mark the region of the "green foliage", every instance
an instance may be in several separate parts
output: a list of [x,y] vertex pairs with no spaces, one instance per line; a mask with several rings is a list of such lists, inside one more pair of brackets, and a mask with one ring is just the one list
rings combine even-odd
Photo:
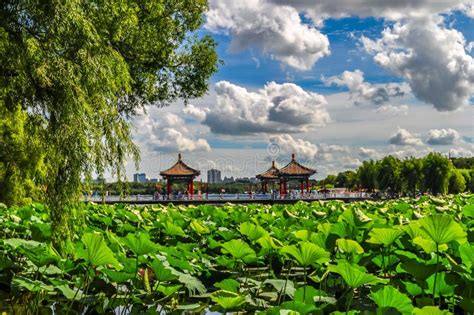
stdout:
[[245,303],[245,296],[239,295],[238,293],[222,290],[220,290],[215,292],[211,295],[211,299],[219,305],[225,310],[237,308]]
[[43,185],[46,173],[45,161],[44,146],[40,138],[42,123],[41,119],[29,116],[26,111],[17,106],[11,110],[2,107],[0,102],[0,201],[10,205],[21,205],[35,201],[41,201],[44,196]]
[[401,169],[401,163],[399,159],[393,156],[387,156],[380,161],[378,168],[377,180],[379,188],[383,191],[396,192],[400,191],[401,185],[402,184],[400,175]]
[[404,233],[404,231],[400,229],[388,228],[375,228],[370,231],[369,235],[370,237],[367,241],[367,242],[375,244],[379,244],[387,246],[393,245],[391,244]]
[[225,253],[229,253],[236,260],[240,260],[245,262],[248,261],[252,260],[256,258],[256,254],[254,250],[245,242],[239,239],[235,239],[230,241],[229,241],[221,245],[222,247],[222,252]]
[[[472,180],[474,174],[474,170],[471,166],[472,158],[459,159],[455,158],[449,159],[438,153],[431,153],[422,158],[409,157],[401,161],[397,158],[392,156],[386,156],[382,160],[374,161],[372,160],[363,162],[356,171],[356,177],[353,176],[353,172],[349,171],[340,172],[337,176],[333,175],[329,175],[319,183],[321,188],[322,186],[331,187],[361,188],[371,192],[378,190],[390,193],[402,193],[414,196],[419,192],[428,192],[433,194],[458,193],[464,192],[465,190],[474,191],[474,180]],[[453,169],[453,165],[450,161],[454,162],[457,169]]]
[[142,255],[155,253],[158,249],[157,245],[152,242],[148,234],[144,232],[139,232],[138,235],[130,233],[122,240],[125,245],[137,256]]
[[438,153],[429,153],[424,159],[423,167],[424,183],[424,187],[434,195],[441,194],[445,194],[448,189],[448,185],[449,175],[451,171],[452,165],[450,160]]
[[388,285],[373,293],[370,294],[370,298],[376,303],[378,307],[382,309],[381,311],[385,308],[393,308],[403,314],[410,314],[413,309],[412,303],[410,299],[407,295],[402,293],[397,289],[392,286]]
[[121,266],[114,256],[112,252],[105,242],[102,235],[97,233],[87,233],[82,236],[81,240],[85,248],[78,247],[77,252],[78,257],[85,259],[86,263],[93,267],[100,266],[110,265],[119,270]]
[[400,174],[401,178],[402,184],[405,190],[406,191],[415,195],[417,189],[421,188],[423,175],[422,173],[423,161],[422,159],[417,159],[412,157],[406,159],[402,161]]
[[426,233],[428,237],[438,245],[447,244],[453,241],[457,241],[458,243],[462,243],[466,241],[466,233],[460,225],[453,220],[450,216],[442,214],[434,214],[436,215],[431,215],[420,220],[421,226],[422,231]]
[[357,183],[357,174],[353,171],[346,171],[339,173],[336,178],[334,185],[337,187],[342,187],[349,188],[351,189],[356,187]]
[[364,253],[364,249],[361,247],[359,243],[353,240],[347,239],[336,239],[336,244],[340,251],[344,253],[355,254],[360,254]]
[[304,267],[309,266],[316,263],[323,263],[329,261],[330,256],[328,252],[316,245],[310,242],[304,241],[298,243],[298,246],[294,245],[287,245],[281,248],[281,252],[289,255],[296,260],[299,265]]
[[332,265],[328,266],[328,271],[336,273],[340,275],[344,280],[346,284],[352,288],[357,288],[363,285],[368,284],[373,284],[382,283],[386,282],[386,281],[375,276],[365,272],[362,267],[356,266],[344,261],[340,261],[337,265]]
[[196,312],[236,312],[277,314],[296,312],[303,314],[352,314],[363,312],[374,314],[443,312],[454,307],[455,313],[472,312],[474,299],[472,287],[474,252],[472,243],[473,213],[473,195],[463,194],[437,198],[423,196],[416,199],[408,198],[380,202],[368,201],[352,203],[329,201],[290,205],[226,204],[219,207],[207,205],[185,207],[153,205],[141,206],[119,205],[111,206],[88,204],[84,209],[84,223],[78,226],[71,242],[71,255],[62,258],[54,249],[48,236],[50,220],[47,209],[39,204],[17,207],[0,206],[0,279],[5,290],[0,294],[0,311],[10,312],[12,303],[16,313],[23,314],[49,312],[53,307],[56,313],[86,312],[92,310],[99,314],[113,313],[119,307],[131,307],[135,312],[155,314],[157,309],[167,313]]
[[458,170],[453,170],[451,176],[449,177],[448,188],[448,192],[453,194],[457,194],[465,191],[466,187],[466,180],[462,173]]
[[[20,1],[7,0],[2,2],[0,13],[0,97],[1,136],[8,148],[6,156],[0,156],[0,173],[8,185],[0,197],[9,202],[17,202],[12,196],[19,192],[18,203],[30,193],[44,173],[42,162],[46,165],[46,200],[50,207],[55,244],[63,244],[71,237],[73,224],[78,219],[70,210],[79,199],[82,185],[81,179],[110,170],[121,181],[124,177],[124,165],[130,156],[138,162],[138,150],[131,140],[130,117],[139,113],[146,106],[154,104],[162,106],[178,99],[187,100],[201,96],[207,91],[207,80],[216,70],[219,62],[215,50],[216,44],[209,36],[195,36],[203,21],[203,14],[207,9],[207,1],[201,0],[164,2],[160,0],[150,1],[107,2],[34,0]],[[29,131],[30,121],[39,123],[38,128]],[[24,170],[20,167],[31,158],[33,163]],[[17,155],[13,152],[25,149],[25,154]],[[24,121],[15,130],[9,127]],[[26,144],[28,139],[32,140],[32,146]],[[13,166],[11,159],[18,159]]]
[[377,164],[375,161],[371,160],[369,161],[364,161],[361,166],[357,169],[357,174],[359,182],[362,188],[366,189],[370,192],[372,192],[376,189],[377,185]]

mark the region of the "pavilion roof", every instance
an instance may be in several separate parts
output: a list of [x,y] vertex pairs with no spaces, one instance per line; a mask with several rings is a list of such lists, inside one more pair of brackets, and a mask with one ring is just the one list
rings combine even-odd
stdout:
[[313,169],[304,166],[299,163],[295,160],[295,154],[292,154],[292,160],[285,166],[279,170],[279,174],[285,176],[310,176],[316,173],[317,171]]
[[256,176],[257,178],[262,179],[278,179],[278,177],[279,171],[275,164],[275,161],[272,161],[272,165],[269,169],[264,172],[257,175]]
[[182,160],[182,158],[181,154],[178,154],[178,161],[172,166],[170,168],[160,172],[161,177],[162,176],[196,176],[200,175],[200,171],[192,168],[184,163]]

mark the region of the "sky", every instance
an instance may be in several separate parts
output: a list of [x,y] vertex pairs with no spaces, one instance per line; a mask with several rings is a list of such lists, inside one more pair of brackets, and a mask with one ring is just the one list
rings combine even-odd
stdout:
[[[181,101],[164,108],[151,107],[133,119],[134,139],[141,149],[140,172],[145,172],[149,178],[159,178],[159,172],[171,166],[181,151],[185,163],[200,170],[205,182],[208,168],[221,169],[223,176],[252,177],[270,167],[272,159],[281,167],[289,162],[292,152],[303,164],[317,169],[316,180],[343,170],[357,168],[364,160],[377,159],[390,154],[398,157],[421,156],[433,151],[459,156],[474,156],[474,1],[427,0],[276,0],[210,0],[204,24],[198,32],[199,36],[210,35],[217,41],[219,57],[224,63],[210,80],[208,95],[191,101],[186,107]],[[129,180],[137,170],[131,161],[126,167]]]

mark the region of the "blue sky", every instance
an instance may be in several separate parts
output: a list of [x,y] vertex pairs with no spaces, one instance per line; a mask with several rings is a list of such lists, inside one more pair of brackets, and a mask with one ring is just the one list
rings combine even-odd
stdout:
[[[245,50],[241,52],[229,52],[229,44],[231,36],[213,33],[203,29],[200,33],[212,36],[218,43],[218,53],[224,64],[211,79],[213,83],[223,80],[227,80],[240,85],[259,88],[269,81],[288,82],[288,75],[294,80],[290,80],[307,89],[325,94],[348,90],[342,87],[328,87],[320,80],[321,76],[329,77],[340,73],[346,70],[354,70],[359,69],[363,71],[367,80],[373,83],[400,82],[403,80],[375,63],[372,58],[361,49],[357,38],[363,35],[370,38],[377,38],[386,26],[394,23],[381,18],[368,17],[370,18],[348,17],[339,19],[332,18],[325,20],[321,32],[327,35],[331,44],[331,55],[320,60],[312,70],[305,72],[296,71],[288,67],[282,66],[276,61],[256,50]],[[462,32],[467,42],[474,41],[474,20],[458,11],[446,15],[446,24]],[[473,49],[470,54],[474,53]]]
[[[208,96],[195,100],[186,108],[181,103],[162,109],[153,109],[135,120],[135,138],[142,151],[141,169],[153,177],[175,159],[177,152],[183,152],[188,161],[204,170],[214,167],[222,168],[224,175],[251,176],[265,168],[270,159],[282,160],[294,152],[301,159],[319,170],[317,178],[346,169],[355,168],[364,160],[375,159],[391,154],[399,157],[418,156],[435,151],[461,156],[472,156],[474,151],[474,102],[474,5],[470,2],[459,0],[436,2],[425,0],[410,2],[403,1],[349,0],[330,1],[240,0],[232,2],[211,0],[206,22],[197,34],[212,36],[218,43],[217,52],[224,63],[210,80]],[[270,146],[278,146],[278,153],[269,151]],[[127,169],[130,174],[135,171],[130,165]]]

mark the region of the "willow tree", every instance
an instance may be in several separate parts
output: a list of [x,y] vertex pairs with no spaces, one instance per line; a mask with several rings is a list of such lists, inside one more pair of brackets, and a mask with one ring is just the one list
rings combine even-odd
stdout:
[[433,152],[424,157],[423,162],[423,166],[422,170],[424,178],[424,188],[434,195],[442,194],[446,194],[448,191],[449,176],[453,167],[451,161],[446,157],[439,153]]
[[195,34],[203,22],[203,14],[207,8],[207,0],[70,0],[66,1],[46,0],[3,0],[0,5],[0,107],[11,112],[20,110],[31,116],[40,117],[43,122],[43,135],[45,163],[47,167],[46,182],[46,199],[51,211],[51,216],[56,237],[69,235],[74,220],[70,210],[80,197],[81,179],[94,174],[110,170],[119,178],[123,176],[124,163],[131,155],[138,161],[138,151],[131,139],[130,118],[140,109],[148,105],[162,106],[178,99],[186,100],[201,96],[207,91],[207,80],[217,70],[218,62],[214,42],[211,38]]

